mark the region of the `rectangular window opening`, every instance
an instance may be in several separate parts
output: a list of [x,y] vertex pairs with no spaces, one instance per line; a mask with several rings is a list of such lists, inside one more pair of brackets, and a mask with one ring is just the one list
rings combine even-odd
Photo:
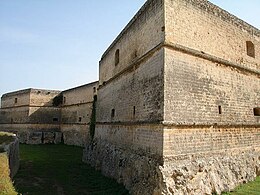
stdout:
[[17,97],[16,99],[15,97],[15,103],[19,102],[18,101]]
[[111,118],[112,120],[115,116],[115,109],[112,109],[111,112]]
[[58,122],[58,118],[53,118],[53,122]]
[[78,122],[81,122],[82,121],[82,117],[79,117],[78,120]]
[[133,116],[135,116],[136,112],[136,108],[137,107],[133,106]]
[[260,116],[260,107],[257,107],[253,109],[254,115],[255,116]]
[[218,106],[218,110],[219,114],[222,114],[222,107],[220,106]]

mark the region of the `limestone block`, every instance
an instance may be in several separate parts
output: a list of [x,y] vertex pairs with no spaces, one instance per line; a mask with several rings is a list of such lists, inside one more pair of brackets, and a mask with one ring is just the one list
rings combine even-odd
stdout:
[[27,141],[29,137],[29,133],[27,132],[20,132],[18,133],[17,134],[18,138],[20,143],[27,143]]
[[29,139],[27,140],[27,144],[41,144],[42,142],[42,132],[33,132],[29,134]]
[[55,132],[54,135],[54,143],[57,144],[61,143],[62,139],[62,133],[60,132]]
[[50,143],[54,143],[54,137],[55,133],[53,132],[44,132],[43,135],[43,143],[46,144]]

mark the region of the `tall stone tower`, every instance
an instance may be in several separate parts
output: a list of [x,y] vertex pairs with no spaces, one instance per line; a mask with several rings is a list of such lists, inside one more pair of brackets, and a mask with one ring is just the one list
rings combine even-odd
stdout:
[[252,26],[205,0],[148,0],[144,5],[104,53],[100,62],[99,84],[97,104],[97,120],[94,140],[91,146],[86,147],[84,160],[101,169],[104,174],[124,183],[131,193],[138,194],[204,194],[219,193],[230,190],[239,184],[253,179],[259,173],[260,139],[260,31]]

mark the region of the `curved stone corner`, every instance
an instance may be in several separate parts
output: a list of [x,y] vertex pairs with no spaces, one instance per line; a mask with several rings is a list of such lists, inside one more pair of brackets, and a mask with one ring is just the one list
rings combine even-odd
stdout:
[[19,141],[16,135],[15,134],[11,134],[9,135],[13,137],[13,141],[8,143],[2,143],[1,145],[3,149],[6,153],[8,157],[10,173],[10,177],[13,178],[16,174],[18,171],[20,163],[19,162]]

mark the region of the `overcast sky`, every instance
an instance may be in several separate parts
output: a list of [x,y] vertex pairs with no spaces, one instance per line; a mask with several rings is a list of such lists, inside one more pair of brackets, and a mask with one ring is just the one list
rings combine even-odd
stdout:
[[[3,93],[28,88],[33,88],[54,89],[63,90],[90,82],[98,80],[98,62],[102,54],[142,5],[144,4],[145,0],[0,0],[0,97]],[[260,29],[260,0],[212,0],[212,2],[251,24]]]

